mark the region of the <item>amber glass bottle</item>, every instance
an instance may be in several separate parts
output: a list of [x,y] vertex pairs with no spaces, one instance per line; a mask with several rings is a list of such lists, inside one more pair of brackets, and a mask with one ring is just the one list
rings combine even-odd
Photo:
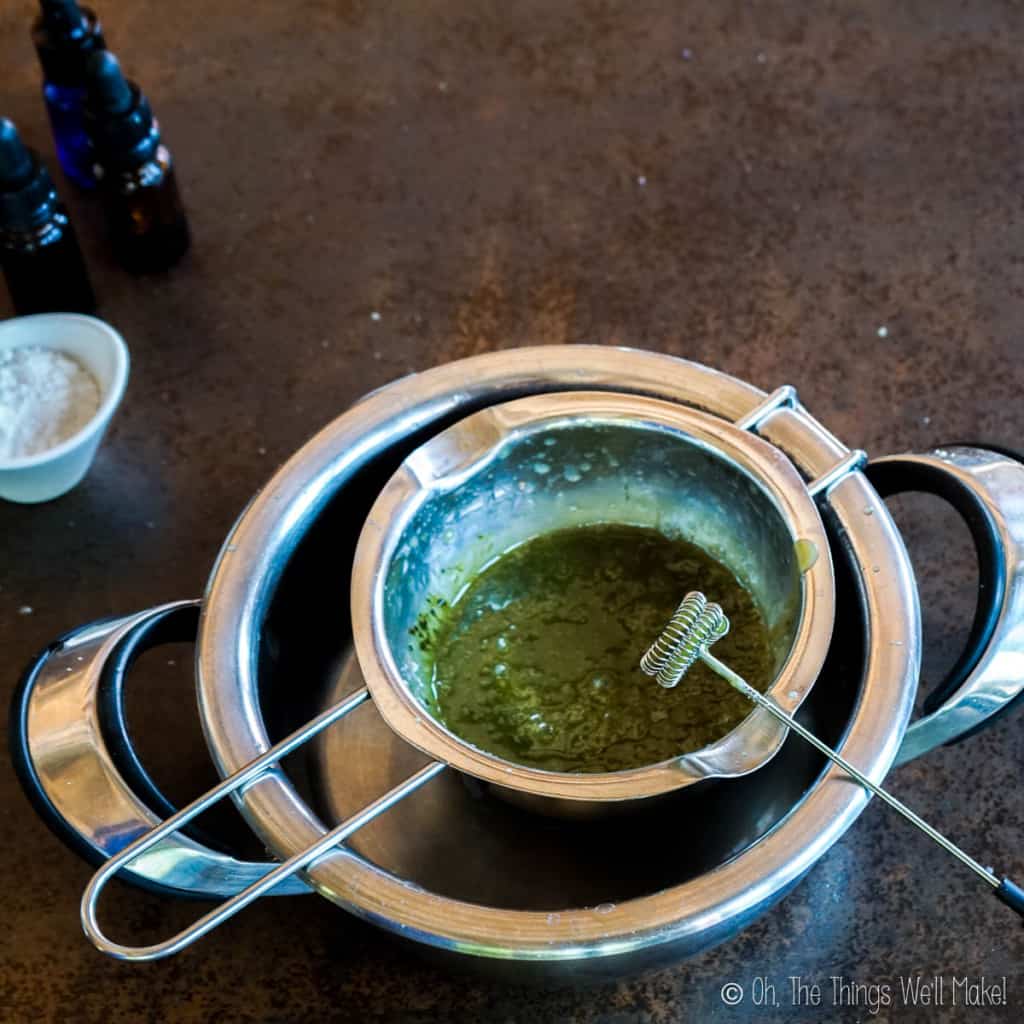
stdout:
[[94,171],[103,197],[113,249],[118,260],[127,269],[140,272],[168,269],[182,257],[189,245],[188,225],[175,177],[171,154],[162,142],[159,129],[148,102],[137,86],[124,78],[116,58],[107,50],[92,55],[87,70],[88,98],[85,123],[94,149]]

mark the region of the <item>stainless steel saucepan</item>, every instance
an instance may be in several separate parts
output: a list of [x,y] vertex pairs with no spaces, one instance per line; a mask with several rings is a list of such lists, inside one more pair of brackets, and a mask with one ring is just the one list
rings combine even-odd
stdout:
[[[795,751],[774,726],[751,719],[708,751],[632,773],[538,779],[522,768],[486,763],[419,712],[416,659],[400,637],[407,617],[459,551],[467,573],[489,550],[469,543],[480,494],[515,481],[495,544],[608,508],[622,520],[648,524],[659,514],[686,536],[698,531],[742,577],[765,609],[790,609],[792,628],[782,630],[775,698],[798,708],[869,778],[878,782],[893,762],[980,728],[1019,697],[1020,544],[1024,534],[1024,468],[1008,453],[970,446],[879,460],[867,468],[804,410],[789,387],[770,395],[696,364],[636,351],[574,345],[493,353],[403,379],[367,397],[296,452],[249,505],[224,544],[205,597],[73,631],[46,650],[27,671],[12,718],[15,756],[27,789],[53,827],[103,867],[83,903],[85,927],[99,947],[124,959],[149,959],[177,951],[263,892],[312,888],[360,916],[407,938],[523,976],[604,975],[679,959],[732,936],[788,891],[854,821],[867,796],[817,759]],[[944,495],[966,518],[978,547],[982,586],[971,642],[927,716],[908,730],[920,659],[919,611],[909,559],[881,496],[899,489],[925,489]],[[152,832],[166,812],[133,751],[118,708],[127,667],[140,648],[193,630],[199,612],[196,658],[200,717],[223,785]],[[591,850],[568,893],[561,857],[601,824],[570,822],[539,829],[520,811],[471,794],[447,765],[509,791],[563,804],[643,799],[634,834],[700,821],[707,836],[697,851],[631,874],[609,833],[606,860]],[[96,923],[95,902],[104,881],[120,869],[127,878],[178,892],[231,897],[231,901],[168,942],[137,948],[107,940]],[[256,865],[213,852],[178,832],[182,822],[228,792],[276,860]],[[279,761],[316,733],[317,806],[301,796]],[[275,746],[268,730],[268,706],[304,705],[318,692],[325,711]],[[608,454],[603,471],[574,481],[580,445]],[[346,584],[360,531],[364,537],[351,575],[357,664],[350,658]],[[526,473],[539,443],[561,472]],[[819,557],[799,564],[796,541],[807,541]],[[646,800],[676,789],[685,806]],[[452,842],[462,851],[458,870],[444,868]],[[410,522],[430,544],[409,550]],[[424,766],[414,746],[442,759]],[[689,521],[685,495],[702,513]],[[514,873],[529,864],[529,886]]]
[[378,711],[399,736],[443,762],[495,787],[507,800],[543,813],[585,817],[682,789],[709,778],[740,776],[756,769],[777,752],[786,734],[767,713],[756,712],[716,743],[661,763],[627,771],[579,774],[532,769],[494,757],[459,739],[431,717],[427,699],[432,666],[416,638],[415,625],[432,601],[453,602],[467,583],[498,554],[529,538],[572,525],[614,523],[644,526],[694,542],[726,563],[754,596],[775,643],[776,675],[769,692],[791,712],[800,705],[821,670],[832,634],[834,587],[828,541],[810,491],[782,453],[754,435],[702,413],[646,397],[596,392],[572,392],[535,396],[490,407],[456,423],[415,450],[384,487],[363,525],[354,560],[351,601],[356,654]]

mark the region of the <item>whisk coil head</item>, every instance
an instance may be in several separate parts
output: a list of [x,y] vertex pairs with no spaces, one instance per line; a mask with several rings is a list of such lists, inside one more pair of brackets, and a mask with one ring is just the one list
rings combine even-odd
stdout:
[[657,682],[665,688],[674,688],[694,663],[711,645],[729,632],[729,621],[718,604],[708,602],[704,594],[694,591],[687,594],[676,610],[666,627],[641,659],[641,669],[647,674],[655,677]]

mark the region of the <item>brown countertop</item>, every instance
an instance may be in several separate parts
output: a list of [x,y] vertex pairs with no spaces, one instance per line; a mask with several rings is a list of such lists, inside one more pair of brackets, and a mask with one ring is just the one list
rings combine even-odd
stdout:
[[[411,370],[496,347],[581,341],[642,346],[702,361],[769,389],[788,381],[843,440],[878,454],[970,437],[1022,445],[1021,128],[1024,18],[1016,5],[993,3],[764,4],[639,2],[370,4],[357,1],[101,0],[108,42],[150,96],[178,162],[195,241],[186,263],[163,277],[133,278],[111,264],[93,202],[65,187],[107,317],[126,336],[134,360],[128,396],[89,478],[66,498],[35,508],[0,503],[0,645],[5,695],[30,655],[69,626],[199,593],[226,530],[276,464],[362,393]],[[31,813],[3,753],[0,767],[3,927],[0,931],[0,1018],[12,1021],[554,1021],[1019,1020],[1024,1002],[1024,931],[970,877],[875,803],[792,895],[729,945],[660,974],[586,992],[522,992],[436,968],[320,900],[268,900],[195,950],[169,962],[134,967],[105,960],[82,939],[76,914],[87,871]],[[1020,716],[892,774],[892,789],[980,858],[1020,877],[1024,733]],[[953,658],[972,610],[972,571],[962,529],[920,502],[903,515],[921,581],[929,679]],[[894,986],[901,975],[1007,978],[1009,1009],[834,1007],[830,978]],[[54,165],[28,29],[33,4],[19,0],[0,12],[3,109]],[[149,744],[168,771],[182,749],[188,766],[175,783],[182,798],[208,778],[185,669],[155,660],[139,716],[174,723],[174,744]],[[166,932],[194,910],[120,888],[109,902],[123,934]],[[789,976],[823,985],[822,1008],[792,1008]],[[776,984],[778,1008],[750,1007],[756,977]],[[729,1010],[718,994],[727,980],[745,986],[745,1004]]]

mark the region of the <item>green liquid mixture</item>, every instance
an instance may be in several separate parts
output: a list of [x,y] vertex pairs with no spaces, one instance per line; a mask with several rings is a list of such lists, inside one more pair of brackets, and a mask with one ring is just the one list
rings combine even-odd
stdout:
[[699,748],[725,735],[752,711],[749,702],[698,660],[677,687],[667,691],[639,670],[639,661],[689,590],[699,590],[722,606],[732,624],[729,634],[715,645],[714,654],[762,691],[775,675],[769,631],[750,595],[727,568],[694,545],[642,527],[599,525],[564,529],[537,537],[502,555],[473,580],[447,612],[434,637],[431,711],[449,730],[475,746],[512,762],[552,771],[573,772],[617,771],[657,763]]

